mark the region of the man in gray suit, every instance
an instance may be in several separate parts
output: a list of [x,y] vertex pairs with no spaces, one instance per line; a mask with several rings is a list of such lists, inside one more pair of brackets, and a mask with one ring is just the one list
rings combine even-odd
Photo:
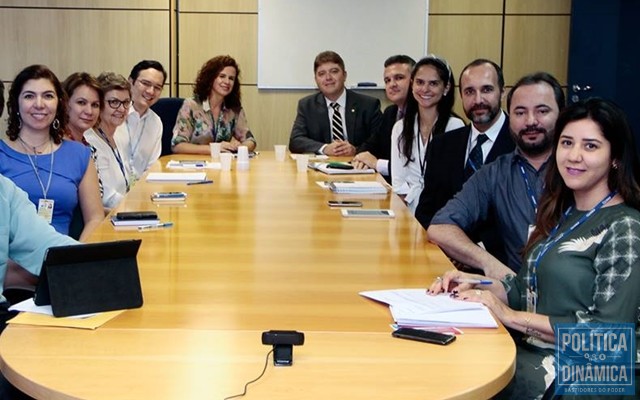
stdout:
[[307,153],[324,154],[330,156],[352,156],[356,154],[356,149],[367,140],[369,136],[380,129],[382,121],[382,114],[380,110],[380,101],[372,97],[359,94],[344,88],[347,74],[342,58],[336,53],[332,51],[324,51],[317,55],[314,64],[315,81],[320,92],[301,99],[298,104],[297,114],[290,137],[289,148],[292,153]]

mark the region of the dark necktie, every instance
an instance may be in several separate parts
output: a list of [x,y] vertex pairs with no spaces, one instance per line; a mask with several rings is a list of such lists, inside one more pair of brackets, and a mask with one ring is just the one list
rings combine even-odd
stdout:
[[334,102],[329,105],[334,109],[332,120],[332,125],[331,129],[332,133],[332,141],[344,141],[344,135],[342,121],[342,117],[339,110],[340,106],[339,104]]
[[475,145],[469,154],[465,168],[465,176],[468,178],[483,165],[483,158],[482,145],[488,138],[485,134],[481,134],[477,137]]

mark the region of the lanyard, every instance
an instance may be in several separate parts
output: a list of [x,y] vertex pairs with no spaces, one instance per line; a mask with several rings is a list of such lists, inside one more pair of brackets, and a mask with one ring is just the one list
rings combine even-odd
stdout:
[[418,157],[421,173],[421,179],[425,179],[424,178],[426,167],[428,151],[433,137],[433,129],[437,121],[437,117],[431,128],[430,132],[425,148],[425,152],[423,157],[421,157],[421,150],[422,138],[420,132],[420,120],[418,115],[418,131],[416,136],[417,140]]
[[528,197],[531,204],[534,210],[534,213],[537,214],[537,200],[535,192],[532,187],[525,170],[524,162],[520,159],[518,159],[518,162],[521,175],[525,183]]
[[35,174],[38,182],[42,190],[44,200],[47,199],[47,195],[50,188],[52,178],[52,174],[54,161],[54,152],[50,141],[50,147],[51,151],[50,156],[50,166],[49,175],[46,187],[44,185],[39,173],[37,165],[37,155],[34,154],[35,162],[34,161],[29,153],[29,150],[22,139],[23,138],[18,137],[20,142],[23,147],[27,152],[26,154],[29,160]]
[[548,250],[572,232],[578,227],[585,222],[611,200],[617,193],[617,191],[612,191],[593,208],[586,213],[567,229],[556,236],[559,228],[566,219],[574,207],[570,207],[565,211],[557,225],[552,229],[547,239],[541,246],[541,248],[534,262],[530,276],[530,290],[537,295],[537,269],[543,257]]
[[107,143],[111,150],[116,160],[117,161],[122,174],[125,181],[125,185],[127,188],[127,192],[129,188],[129,185],[127,177],[122,159],[118,149],[117,150],[117,146],[113,147],[110,142],[107,136],[100,127],[99,129],[98,127],[98,131],[103,140]]

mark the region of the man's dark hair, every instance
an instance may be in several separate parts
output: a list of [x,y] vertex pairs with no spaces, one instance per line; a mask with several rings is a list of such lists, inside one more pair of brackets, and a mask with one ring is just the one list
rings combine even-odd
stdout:
[[[459,77],[459,82],[461,84],[462,76],[466,70],[472,67],[476,67],[485,64],[491,65],[494,69],[497,75],[498,81],[499,91],[503,93],[505,84],[503,72],[500,66],[491,60],[482,58],[479,58],[474,60],[465,66],[462,70]],[[459,86],[459,90],[462,91],[462,86]]]
[[527,86],[541,83],[545,83],[552,87],[559,111],[562,111],[566,105],[564,92],[560,84],[555,77],[548,73],[544,72],[537,72],[532,74],[526,75],[518,80],[518,81],[509,92],[507,96],[507,110],[510,110],[513,93],[521,86]]
[[396,64],[407,64],[411,66],[411,67],[415,66],[416,62],[414,59],[409,56],[405,55],[395,55],[390,57],[385,60],[384,65],[385,68],[391,65]]
[[142,60],[133,67],[129,76],[129,77],[133,82],[138,78],[140,71],[148,69],[155,69],[163,73],[163,85],[166,81],[167,77],[167,73],[166,71],[160,62],[153,60]]

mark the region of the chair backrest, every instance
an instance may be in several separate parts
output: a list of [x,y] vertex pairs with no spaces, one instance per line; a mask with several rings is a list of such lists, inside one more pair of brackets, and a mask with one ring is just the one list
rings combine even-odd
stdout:
[[182,105],[184,100],[183,98],[171,97],[161,98],[151,108],[160,118],[163,124],[162,147],[161,155],[171,154],[171,140],[173,135],[172,133],[176,120],[178,112]]

